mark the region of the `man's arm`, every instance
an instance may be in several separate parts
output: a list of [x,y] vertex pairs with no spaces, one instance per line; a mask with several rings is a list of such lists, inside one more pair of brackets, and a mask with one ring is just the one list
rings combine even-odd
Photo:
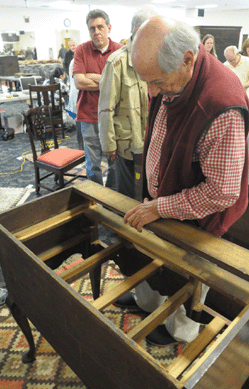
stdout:
[[207,133],[201,146],[199,141],[198,148],[200,165],[206,180],[195,187],[189,189],[185,189],[181,192],[174,195],[159,198],[150,202],[141,204],[128,212],[125,216],[124,221],[140,231],[143,226],[148,223],[155,220],[156,215],[163,218],[172,218],[180,220],[186,220],[200,219],[216,212],[221,212],[235,203],[240,195],[241,181],[245,158],[245,138],[244,121],[239,111],[229,110],[215,119],[211,127]]
[[74,74],[74,79],[76,88],[80,90],[97,91],[99,90],[99,83],[101,75],[97,74],[91,74],[93,73],[87,74],[81,74],[77,73],[79,74]]
[[116,112],[116,106],[120,101],[120,97],[121,75],[119,71],[121,67],[114,67],[112,62],[107,62],[104,69],[102,73],[100,84],[100,91],[98,109],[98,113],[99,131],[101,146],[106,155],[113,160],[115,159],[117,145],[116,142],[116,136],[115,132],[114,119]]
[[101,75],[100,74],[90,73],[89,69],[87,68],[90,66],[87,62],[84,56],[85,55],[81,44],[76,49],[74,55],[73,78],[74,76],[75,87],[80,90],[97,91],[99,90],[99,84]]

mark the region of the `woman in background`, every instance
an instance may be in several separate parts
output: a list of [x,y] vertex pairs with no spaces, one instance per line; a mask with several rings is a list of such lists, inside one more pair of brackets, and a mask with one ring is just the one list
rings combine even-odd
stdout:
[[242,46],[242,52],[241,54],[245,56],[249,56],[249,38],[247,38],[244,42]]
[[208,52],[216,58],[217,58],[217,56],[215,46],[215,42],[214,37],[210,34],[206,34],[208,35],[205,35],[202,41],[203,44],[207,52]]

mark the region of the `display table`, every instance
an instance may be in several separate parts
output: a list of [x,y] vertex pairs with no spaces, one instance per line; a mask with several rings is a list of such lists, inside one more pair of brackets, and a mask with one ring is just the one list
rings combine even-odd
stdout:
[[[226,388],[240,389],[249,376],[249,251],[189,225],[173,220],[159,220],[149,225],[140,233],[123,222],[123,215],[139,202],[88,180],[17,207],[0,215],[0,261],[9,294],[7,303],[15,319],[22,329],[29,343],[30,349],[22,358],[26,363],[35,360],[35,347],[27,317],[89,389],[131,389],[135,388],[152,389],[195,389]],[[192,312],[208,308],[199,302],[201,281],[242,307],[240,313],[231,321],[215,312],[210,312],[211,320],[193,342],[189,343],[182,353],[165,368],[141,347],[140,341],[152,330],[187,300],[191,301]],[[156,272],[163,265],[186,276],[187,284],[160,307],[125,334],[105,316],[105,308]],[[102,296],[98,295],[102,263],[117,256],[123,249],[131,246],[151,257],[152,261],[136,273],[105,292]],[[95,301],[90,303],[74,290],[69,284],[90,272]],[[81,253],[84,261],[68,268],[60,276],[45,263],[60,258],[66,258],[76,252]],[[119,238],[117,242],[107,247],[98,242],[98,223],[117,233]],[[103,247],[97,252],[91,249],[96,243]]]
[[10,93],[6,94],[8,95],[0,94],[0,104],[9,103],[11,103],[19,101],[25,101],[29,100],[29,94],[25,94],[22,92],[13,92],[14,95],[16,95],[18,96],[14,96]]

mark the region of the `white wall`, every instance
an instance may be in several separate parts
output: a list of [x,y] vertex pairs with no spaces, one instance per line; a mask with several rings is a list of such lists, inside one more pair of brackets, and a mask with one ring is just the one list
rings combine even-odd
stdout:
[[[38,55],[38,59],[49,59],[49,48],[53,48],[54,58],[56,58],[61,44],[60,37],[60,32],[70,37],[70,30],[79,30],[80,43],[88,40],[89,36],[85,20],[86,16],[90,9],[98,8],[93,6],[81,6],[79,11],[57,11],[46,9],[21,8],[3,7],[0,8],[0,32],[13,31],[35,31],[35,44],[37,48]],[[164,7],[156,7],[160,14],[180,20],[184,20],[190,24],[197,25],[242,26],[241,35],[249,33],[249,10],[227,11],[218,14],[215,9],[209,10],[205,10],[205,17],[197,17],[197,11],[187,13],[180,8],[172,9],[168,9]],[[112,6],[99,7],[109,14],[112,26],[111,37],[114,41],[119,41],[130,36],[130,28],[132,16],[138,9],[138,7]],[[65,18],[69,18],[71,22],[70,28],[66,28],[63,23]],[[29,23],[25,23],[24,17],[29,17]]]
[[[88,31],[85,24],[85,16],[88,11],[88,6],[82,6],[82,12],[62,11],[47,10],[27,8],[20,8],[20,9],[8,7],[0,9],[0,28],[1,32],[10,31],[22,31],[20,30],[29,31],[35,31],[35,44],[37,48],[38,55],[38,59],[49,59],[49,48],[53,48],[54,56],[56,59],[60,46],[60,42],[58,42],[56,31],[66,30],[65,35],[67,34],[70,38],[70,29],[80,31],[80,41],[88,40]],[[62,22],[67,18],[71,19],[71,26],[67,29]],[[25,23],[24,16],[29,18],[29,23]]]
[[191,12],[186,12],[186,22],[192,25],[218,26],[233,26],[242,27],[241,32],[240,38],[239,49],[241,48],[242,38],[242,34],[249,34],[249,22],[248,24],[249,16],[249,9],[245,10],[223,11],[218,13],[213,9],[206,9],[204,13],[204,17],[192,17],[193,12],[197,15],[197,10],[189,11]]

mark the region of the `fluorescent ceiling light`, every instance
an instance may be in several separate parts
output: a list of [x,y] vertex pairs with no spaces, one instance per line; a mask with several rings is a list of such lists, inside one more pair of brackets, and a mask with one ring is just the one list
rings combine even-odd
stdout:
[[159,4],[170,3],[177,1],[175,0],[152,0],[151,2],[155,4]]
[[79,11],[81,6],[82,5],[75,4],[74,2],[62,0],[63,1],[55,1],[50,3],[49,6],[50,6],[54,8],[65,10],[74,10],[74,11],[78,9]]
[[201,5],[195,6],[195,8],[200,9],[214,8],[218,6],[217,4],[205,4]]

